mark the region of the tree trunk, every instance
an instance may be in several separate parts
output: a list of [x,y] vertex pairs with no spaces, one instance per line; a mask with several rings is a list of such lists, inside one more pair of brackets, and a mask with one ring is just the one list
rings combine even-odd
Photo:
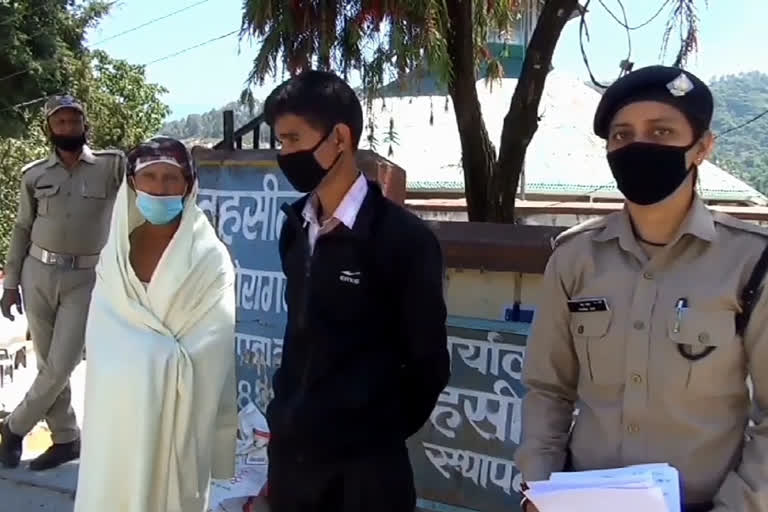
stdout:
[[543,7],[527,49],[520,77],[503,124],[499,157],[492,174],[489,197],[491,210],[489,218],[496,222],[515,223],[514,211],[515,200],[528,146],[538,128],[538,110],[546,78],[550,70],[553,53],[564,26],[579,5],[577,0],[547,0]]
[[473,27],[472,0],[447,0],[446,5],[451,26],[448,35],[447,48],[453,67],[448,87],[453,103],[461,145],[467,207],[469,220],[475,222],[486,222],[492,220],[488,200],[489,186],[496,158],[495,149],[489,138],[484,122],[476,89],[476,72],[473,43]]

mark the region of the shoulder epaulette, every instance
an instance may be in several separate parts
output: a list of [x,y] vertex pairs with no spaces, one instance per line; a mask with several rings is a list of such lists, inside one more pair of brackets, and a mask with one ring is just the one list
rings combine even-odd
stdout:
[[768,237],[768,229],[762,226],[744,221],[727,214],[720,212],[713,212],[714,221],[719,224],[741,231],[745,231],[751,233],[765,237]]
[[604,216],[592,219],[591,219],[565,230],[556,237],[551,240],[552,249],[554,250],[568,240],[579,234],[600,229],[605,225],[608,216]]
[[23,168],[22,166],[21,173],[23,174],[40,164],[47,162],[49,158],[47,157],[45,158],[39,159],[27,164]]
[[103,149],[99,150],[92,150],[92,153],[96,156],[104,156],[109,155],[119,157],[121,158],[125,156],[124,152],[120,150],[116,149]]

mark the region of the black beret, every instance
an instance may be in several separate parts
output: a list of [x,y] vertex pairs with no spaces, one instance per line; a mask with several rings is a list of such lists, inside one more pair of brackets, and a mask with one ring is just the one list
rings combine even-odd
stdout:
[[594,119],[594,133],[604,139],[608,138],[611,121],[617,112],[626,105],[639,101],[657,101],[665,103],[678,109],[686,116],[697,136],[708,130],[712,119],[714,104],[712,93],[707,85],[693,74],[679,68],[656,65],[642,68],[623,76],[606,89],[597,108]]

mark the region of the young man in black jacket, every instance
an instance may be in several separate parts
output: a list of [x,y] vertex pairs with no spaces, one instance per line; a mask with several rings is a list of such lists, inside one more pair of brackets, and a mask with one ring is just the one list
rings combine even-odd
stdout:
[[411,467],[405,443],[426,422],[451,373],[446,341],[446,310],[443,294],[443,264],[439,243],[430,229],[418,218],[385,198],[377,185],[364,179],[356,165],[356,153],[363,125],[361,104],[349,85],[332,73],[308,70],[275,88],[265,103],[265,116],[281,143],[278,163],[293,187],[307,195],[294,204],[282,206],[287,218],[280,235],[280,254],[287,284],[288,319],[281,366],[274,378],[275,395],[266,412],[272,436],[269,448],[269,493],[272,512],[413,512],[416,501]]

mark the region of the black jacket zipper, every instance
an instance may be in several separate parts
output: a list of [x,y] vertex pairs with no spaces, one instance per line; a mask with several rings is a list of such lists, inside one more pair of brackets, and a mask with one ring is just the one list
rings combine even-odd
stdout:
[[[286,204],[282,208],[286,215],[290,219],[294,229],[294,241],[292,245],[294,248],[296,242],[302,243],[302,260],[304,276],[304,280],[302,289],[299,314],[297,320],[294,336],[304,336],[304,332],[307,328],[307,314],[309,307],[309,301],[311,288],[312,274],[312,268],[316,251],[310,252],[310,246],[307,233],[305,233],[303,224],[293,207]],[[314,353],[314,344],[310,342],[307,351],[307,358],[301,376],[297,397],[297,401],[301,401],[306,393],[308,381]],[[293,251],[292,247],[289,251]]]
[[[311,287],[312,267],[314,259],[314,255],[316,251],[310,252],[309,248],[310,246],[308,238],[305,238],[303,248],[304,252],[303,256],[304,264],[304,289],[302,299],[302,312],[298,328],[302,335],[307,328],[307,323],[306,319],[309,306],[309,300]],[[299,390],[299,395],[301,398],[305,395],[312,361],[314,354],[314,348],[315,344],[310,342],[307,351],[307,360],[304,369]]]

